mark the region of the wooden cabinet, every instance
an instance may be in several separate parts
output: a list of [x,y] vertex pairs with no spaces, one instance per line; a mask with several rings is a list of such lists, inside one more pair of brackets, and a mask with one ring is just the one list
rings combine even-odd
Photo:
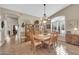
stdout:
[[79,45],[79,35],[75,34],[66,34],[65,39],[67,43],[70,43],[75,45]]

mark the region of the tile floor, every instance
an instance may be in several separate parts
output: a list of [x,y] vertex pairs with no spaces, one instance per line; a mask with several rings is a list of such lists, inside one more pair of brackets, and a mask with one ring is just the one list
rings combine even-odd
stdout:
[[41,48],[37,49],[36,53],[34,54],[32,52],[30,44],[30,40],[29,42],[20,43],[16,44],[15,43],[9,44],[8,43],[4,45],[1,47],[0,48],[0,55],[75,55],[79,55],[79,46],[72,45],[64,42],[62,41],[58,41],[58,45],[56,47],[52,48],[51,49],[50,53],[49,53],[47,48]]

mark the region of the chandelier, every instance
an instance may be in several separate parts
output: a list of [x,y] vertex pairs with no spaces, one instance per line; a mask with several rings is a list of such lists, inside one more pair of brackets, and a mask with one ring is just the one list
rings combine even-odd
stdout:
[[46,9],[46,4],[43,4],[44,8],[43,20],[43,23],[46,23],[47,21]]

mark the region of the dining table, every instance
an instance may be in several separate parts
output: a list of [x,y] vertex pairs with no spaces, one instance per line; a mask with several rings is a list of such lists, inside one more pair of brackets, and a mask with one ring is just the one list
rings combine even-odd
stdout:
[[34,35],[35,40],[41,41],[42,42],[42,46],[40,47],[44,48],[47,48],[47,45],[43,42],[50,39],[50,35],[52,34],[36,34],[38,35]]
[[50,34],[40,34],[34,35],[34,38],[38,40],[43,41],[50,39],[50,35],[52,34],[48,33]]

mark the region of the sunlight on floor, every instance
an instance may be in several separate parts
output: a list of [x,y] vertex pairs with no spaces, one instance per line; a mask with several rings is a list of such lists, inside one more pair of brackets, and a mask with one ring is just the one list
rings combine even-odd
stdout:
[[6,39],[7,43],[10,43],[10,37],[8,36],[6,36]]
[[68,54],[65,47],[62,45],[56,47],[56,51],[57,55],[68,55]]

